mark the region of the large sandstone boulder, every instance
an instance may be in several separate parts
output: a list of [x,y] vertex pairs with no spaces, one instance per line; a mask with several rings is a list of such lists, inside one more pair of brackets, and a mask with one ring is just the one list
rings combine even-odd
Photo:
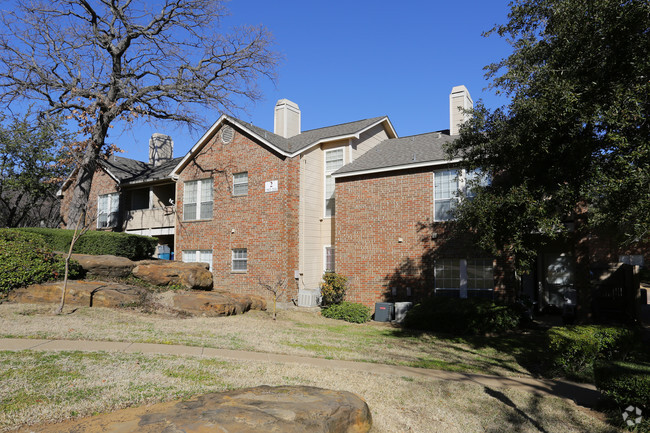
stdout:
[[240,314],[251,309],[266,310],[266,303],[263,298],[251,295],[236,295],[223,292],[180,292],[174,294],[172,302],[172,308],[194,315],[217,316]]
[[128,277],[135,266],[135,262],[127,258],[110,255],[99,255],[73,254],[72,259],[76,260],[86,272],[95,276],[108,277]]
[[159,286],[179,285],[188,290],[211,290],[213,287],[213,278],[211,273],[207,264],[197,263],[186,263],[177,261],[155,260],[138,261],[132,271],[133,275],[151,284]]
[[[140,305],[145,301],[146,291],[141,288],[113,283],[89,281],[69,281],[66,296],[66,305],[115,308],[119,307]],[[53,283],[38,284],[14,290],[8,296],[9,301],[24,303],[60,303],[63,282],[51,282]]]
[[57,432],[61,431],[107,433],[214,432],[251,433],[365,433],[369,431],[372,423],[370,411],[364,400],[352,393],[304,386],[283,386],[277,387],[262,386],[258,387],[205,395],[173,405],[165,404],[148,407],[144,413],[130,409],[51,426],[30,428],[36,432]]

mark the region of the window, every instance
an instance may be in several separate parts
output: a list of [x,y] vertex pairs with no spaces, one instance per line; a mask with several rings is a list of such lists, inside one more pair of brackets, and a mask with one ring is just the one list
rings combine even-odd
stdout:
[[460,289],[460,262],[456,259],[440,259],[435,262],[434,272],[435,276],[435,289],[438,290]]
[[204,179],[200,180],[184,182],[184,200],[183,219],[187,220],[208,219],[212,218],[213,208],[212,196],[213,194],[213,184],[212,179]]
[[458,170],[441,170],[434,172],[434,221],[446,221],[452,219],[452,212],[455,207],[457,198],[456,195],[459,189],[458,180]]
[[136,189],[131,192],[131,210],[149,209],[150,205],[150,192],[149,188],[143,188],[139,189]]
[[335,248],[330,246],[326,246],[325,249],[325,262],[324,271],[327,272],[335,272]]
[[482,258],[478,259],[467,259],[467,288],[470,290],[494,290],[494,272],[492,259],[487,259]]
[[115,227],[117,224],[119,216],[119,193],[112,193],[111,194],[99,195],[98,200],[97,216],[98,214],[97,225],[98,228],[106,228]]
[[212,250],[183,250],[182,255],[182,261],[186,263],[208,263],[210,271],[212,271]]
[[232,249],[232,272],[247,272],[247,249]]
[[478,186],[482,187],[490,185],[490,181],[488,176],[478,169],[473,170],[465,172],[466,197],[471,200],[475,197],[475,193],[473,191],[474,188]]
[[233,174],[233,195],[237,196],[242,195],[247,195],[248,191],[248,172],[243,172],[241,173],[237,173]]
[[474,296],[491,296],[491,292],[494,288],[494,275],[493,260],[486,258],[475,258],[471,259],[442,259],[436,260],[434,267],[435,283],[436,294],[457,293],[460,298],[467,298],[469,295]]
[[344,150],[342,148],[325,151],[325,217],[331,217],[335,215],[335,179],[330,175],[343,166]]

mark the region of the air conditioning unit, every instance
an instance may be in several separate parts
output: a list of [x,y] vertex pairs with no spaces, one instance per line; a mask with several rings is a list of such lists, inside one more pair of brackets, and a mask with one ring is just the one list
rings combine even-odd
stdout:
[[314,307],[318,306],[318,301],[320,295],[318,291],[299,290],[298,297],[298,307]]

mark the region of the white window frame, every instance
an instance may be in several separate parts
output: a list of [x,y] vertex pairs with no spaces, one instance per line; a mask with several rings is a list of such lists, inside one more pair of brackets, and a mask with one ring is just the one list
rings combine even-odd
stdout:
[[[324,273],[329,272],[336,272],[336,256],[335,247],[331,245],[325,245],[323,248],[323,271]],[[328,265],[328,250],[330,250],[333,256],[331,269]]]
[[[451,169],[437,170],[433,172],[433,199],[433,207],[434,221],[439,222],[452,220],[450,215],[442,216],[436,211],[437,203],[449,203],[449,212],[453,211],[458,201],[458,192],[462,190],[462,172],[460,169]],[[444,190],[442,182],[437,185],[439,179],[453,175],[456,184],[455,187],[450,184],[446,184],[449,191]],[[453,179],[450,176],[449,179]]]
[[[237,273],[244,273],[248,272],[248,259],[247,248],[233,248],[231,254],[231,271]],[[243,262],[243,267],[238,265],[236,269],[236,263],[242,264]]]
[[[206,179],[202,179],[189,181],[184,182],[183,211],[183,221],[204,220],[213,219],[213,181],[211,177]],[[196,201],[189,202],[187,198],[188,196],[188,186],[192,185],[196,183]],[[187,218],[187,208],[191,205],[196,206],[196,213],[194,218]],[[203,209],[203,205],[209,203],[208,211]],[[210,199],[205,201],[208,195]]]
[[[333,149],[325,150],[324,155],[324,217],[329,218],[334,217],[336,212],[335,208],[336,204],[335,195],[335,180],[331,175],[345,164],[345,152],[343,147],[339,147]],[[328,156],[335,154],[340,152],[340,157],[329,162],[331,162],[340,160],[340,166],[328,170]],[[328,193],[328,185],[331,186],[331,193]],[[331,209],[328,205],[328,202],[332,204]]]
[[233,196],[243,196],[248,195],[248,173],[246,170],[245,172],[233,173]]
[[182,261],[186,263],[209,263],[209,269],[212,273],[213,267],[212,250],[182,250]]
[[[117,226],[119,218],[119,193],[110,193],[108,194],[103,194],[98,196],[97,207],[97,228],[112,228]],[[105,221],[103,218],[105,215]]]

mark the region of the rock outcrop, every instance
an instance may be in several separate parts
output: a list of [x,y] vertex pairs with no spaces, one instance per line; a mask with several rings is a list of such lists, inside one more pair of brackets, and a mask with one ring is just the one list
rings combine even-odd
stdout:
[[138,261],[132,271],[134,276],[154,285],[161,286],[176,285],[188,290],[211,290],[213,287],[213,278],[211,273],[207,264],[197,263],[186,263],[178,261],[154,260]]
[[251,309],[266,310],[266,303],[264,299],[260,297],[252,295],[241,295],[222,292],[180,292],[175,294],[172,299],[173,305],[170,307],[193,315],[218,316],[240,314]]
[[372,423],[370,411],[364,400],[352,393],[304,386],[283,386],[277,387],[261,386],[258,387],[205,395],[171,405],[167,403],[150,407],[145,412],[130,409],[46,427],[31,427],[32,431],[43,433],[65,431],[73,432],[114,433],[205,432],[268,433],[276,432],[289,433],[365,433],[370,430]]
[[[95,281],[68,281],[68,285],[66,297],[66,305],[115,308],[120,307],[142,305],[146,297],[146,290],[142,288],[120,284]],[[9,301],[24,303],[60,303],[63,282],[53,282],[51,283],[39,284],[17,289],[9,293],[8,297]]]
[[99,255],[73,254],[72,259],[78,262],[85,271],[92,275],[103,277],[114,277],[119,278],[128,277],[137,263],[127,258],[110,255]]

